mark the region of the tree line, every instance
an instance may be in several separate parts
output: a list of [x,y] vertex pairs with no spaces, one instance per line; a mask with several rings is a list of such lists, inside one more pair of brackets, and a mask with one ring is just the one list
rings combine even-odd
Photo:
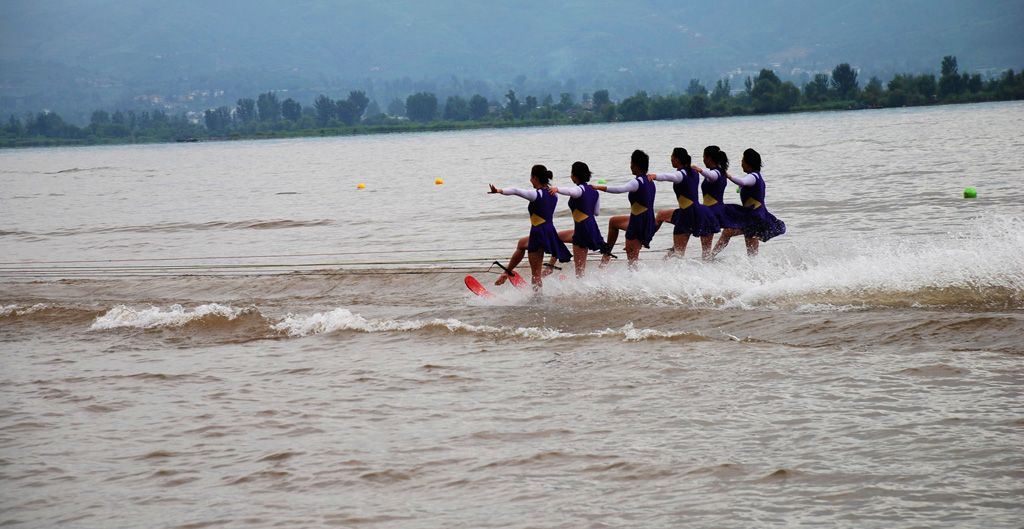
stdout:
[[256,99],[240,98],[234,108],[223,106],[205,111],[201,119],[189,120],[185,115],[169,116],[164,111],[94,111],[89,126],[81,127],[66,123],[54,113],[41,112],[22,121],[13,115],[0,132],[0,146],[119,143],[272,136],[279,137],[471,128],[699,118],[806,111],[895,107],[1024,99],[1024,76],[1009,69],[998,78],[983,80],[980,74],[959,73],[956,56],[945,56],[942,61],[940,77],[930,74],[898,74],[886,83],[873,76],[862,86],[856,70],[847,63],[837,65],[830,74],[818,73],[800,88],[790,81],[782,81],[774,71],[764,68],[755,76],[746,77],[743,88],[733,89],[729,79],[719,79],[710,91],[697,79],[692,79],[683,94],[649,95],[642,90],[617,102],[611,100],[607,90],[598,90],[575,101],[573,93],[561,93],[557,101],[549,94],[539,99],[531,94],[522,99],[510,88],[501,102],[476,95],[468,99],[453,94],[442,105],[434,93],[420,92],[390,102],[385,112],[362,91],[351,91],[346,99],[333,100],[322,93],[308,108],[291,98],[281,101],[273,91],[260,94]]

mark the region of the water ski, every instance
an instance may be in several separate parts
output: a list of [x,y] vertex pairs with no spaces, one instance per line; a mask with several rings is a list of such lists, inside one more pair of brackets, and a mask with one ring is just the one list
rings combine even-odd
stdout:
[[525,289],[528,287],[528,283],[526,281],[521,275],[516,272],[509,269],[502,265],[498,261],[494,261],[492,266],[495,265],[501,268],[508,276],[510,281],[516,288],[521,289]]
[[465,276],[465,285],[475,294],[486,299],[491,299],[506,302],[508,301],[489,291],[484,287],[481,284],[477,279],[472,276]]

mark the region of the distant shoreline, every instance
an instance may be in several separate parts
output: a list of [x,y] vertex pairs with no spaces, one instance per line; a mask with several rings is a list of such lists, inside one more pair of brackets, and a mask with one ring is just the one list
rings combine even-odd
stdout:
[[[79,147],[117,145],[142,145],[176,143],[191,143],[252,140],[306,138],[428,132],[441,132],[471,130],[571,126],[631,122],[697,120],[721,118],[851,111],[921,107],[916,106],[888,107],[883,106],[836,108],[797,108],[784,112],[775,112],[755,114],[739,114],[693,118],[597,121],[569,120],[531,120],[512,122],[499,121],[479,122],[434,122],[428,123],[404,122],[400,125],[393,124],[375,125],[362,124],[349,127],[317,128],[264,134],[177,138],[169,140],[158,139],[150,140],[131,138],[121,140],[114,138],[104,138],[102,142],[83,139],[33,138],[0,140],[0,148],[7,149],[53,147]],[[925,106],[940,106],[1006,102],[1010,101],[972,101],[964,102],[939,103]]]

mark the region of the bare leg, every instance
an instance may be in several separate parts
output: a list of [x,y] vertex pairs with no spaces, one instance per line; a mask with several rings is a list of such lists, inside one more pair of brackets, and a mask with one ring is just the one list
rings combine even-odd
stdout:
[[702,255],[702,260],[709,262],[712,260],[712,251],[713,235],[709,235],[701,237]]
[[667,259],[671,257],[680,258],[684,257],[686,247],[690,238],[690,234],[680,234],[672,236],[674,245],[673,248],[665,257]]
[[712,252],[712,258],[718,255],[728,244],[731,237],[742,234],[742,230],[726,228],[722,230],[721,234]]
[[537,250],[528,254],[528,258],[531,270],[531,280],[534,290],[539,290],[542,286],[543,250]]
[[755,257],[758,253],[759,242],[759,238],[756,237],[752,238],[745,238],[747,253],[749,257]]
[[660,228],[664,222],[671,222],[672,216],[675,210],[673,209],[666,209],[657,212],[656,217],[655,234]]
[[[526,250],[528,246],[529,237],[523,237],[518,241],[516,249],[511,257],[507,266],[507,269],[511,271],[518,265],[526,254]],[[494,285],[502,285],[508,278],[508,274],[503,272],[496,281]]]
[[[572,238],[575,230],[563,230],[558,232],[559,237],[562,242],[572,246]],[[552,266],[547,268],[542,272],[545,276],[550,274],[554,272],[553,266],[557,263],[557,258],[553,253],[550,257],[548,264]]]
[[573,255],[576,277],[581,278],[585,276],[586,261],[588,254],[588,248],[573,245]]
[[627,239],[625,243],[625,250],[629,267],[633,270],[639,269],[639,253],[642,245],[639,240]]
[[[609,227],[606,239],[609,249],[614,247],[616,241],[620,230],[625,230],[628,226],[629,216],[613,216],[609,221]],[[601,262],[601,266],[606,266],[611,259],[610,255],[606,254],[602,256]]]

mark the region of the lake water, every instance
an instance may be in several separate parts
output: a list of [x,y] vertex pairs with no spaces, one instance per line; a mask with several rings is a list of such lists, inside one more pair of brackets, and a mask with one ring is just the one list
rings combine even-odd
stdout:
[[[369,528],[1020,527],[1024,514],[1024,191],[1024,102],[834,113],[376,136],[0,151],[0,525],[7,527],[365,527]],[[738,175],[740,153],[753,146],[765,160],[766,206],[789,227],[751,260],[737,238],[713,264],[701,263],[696,240],[683,260],[662,261],[672,230],[659,231],[636,273],[618,261],[601,271],[593,260],[584,279],[549,277],[540,295],[492,286],[507,302],[478,299],[462,285],[467,274],[493,284],[493,260],[505,260],[530,227],[524,199],[486,194],[487,185],[527,187],[531,165],[545,163],[566,186],[571,162],[581,160],[610,185],[627,182],[632,149],[651,153],[653,171],[667,172],[673,146],[698,154],[709,143],[723,147]],[[629,211],[625,195],[603,195],[600,222]],[[670,186],[658,185],[657,209],[675,207]],[[573,226],[563,196],[554,223],[562,230]],[[977,188],[977,199],[961,198],[967,186]],[[725,199],[739,203],[731,183]]]

